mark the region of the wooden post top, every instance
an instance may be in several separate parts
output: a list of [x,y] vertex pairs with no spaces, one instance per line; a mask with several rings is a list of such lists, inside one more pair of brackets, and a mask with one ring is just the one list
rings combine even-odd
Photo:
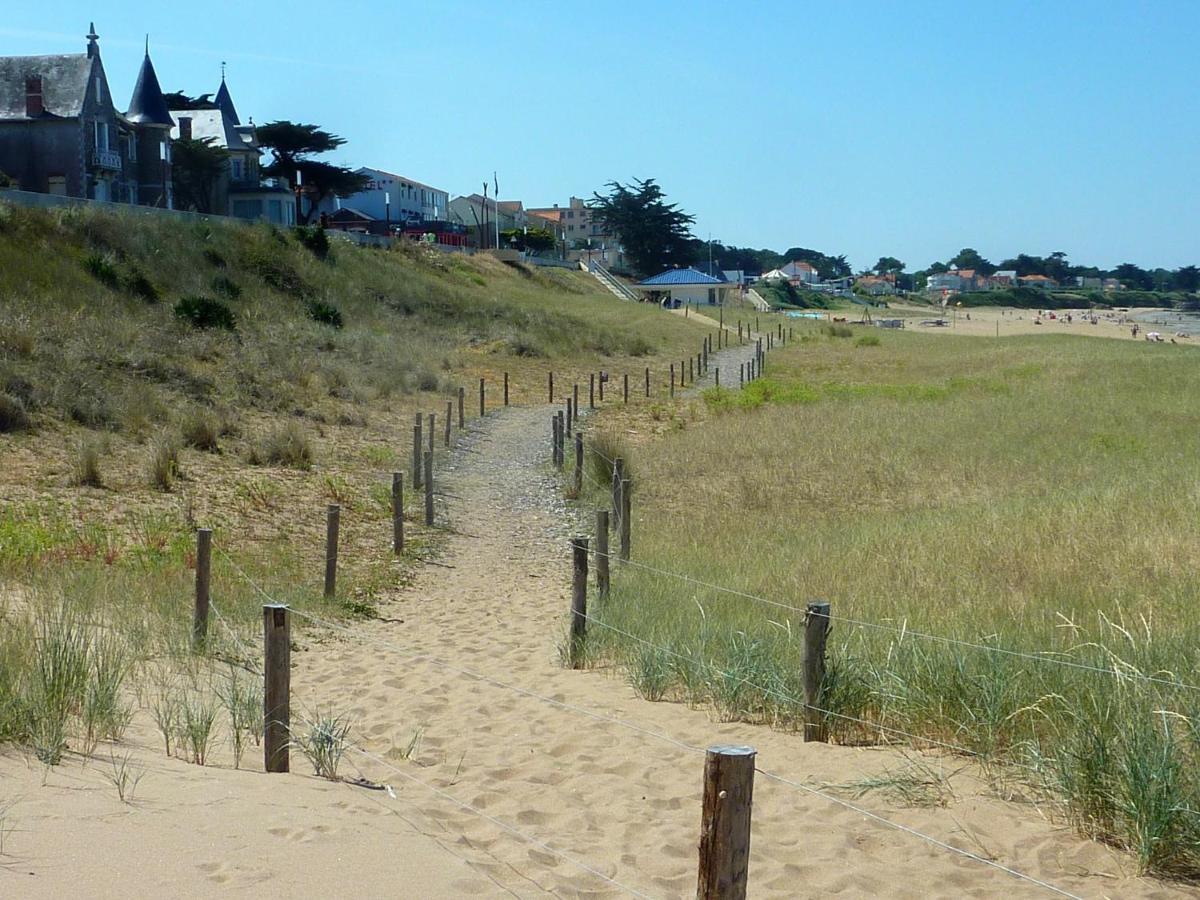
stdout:
[[748,756],[752,757],[756,755],[756,749],[752,747],[744,745],[715,745],[707,748],[707,753],[712,755],[744,757]]

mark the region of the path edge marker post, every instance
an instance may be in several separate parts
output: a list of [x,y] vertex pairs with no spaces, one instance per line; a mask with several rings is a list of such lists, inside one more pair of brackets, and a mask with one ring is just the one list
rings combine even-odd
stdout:
[[830,623],[831,603],[823,601],[815,601],[807,604],[804,626],[804,684],[805,702],[804,741],[827,742],[827,731],[822,708],[822,691],[826,668],[826,645]]
[[192,639],[193,650],[203,650],[207,636],[211,583],[211,550],[212,528],[199,528],[196,533],[196,561],[195,594]]
[[290,770],[289,750],[291,742],[290,735],[290,622],[289,609],[285,605],[269,604],[263,606],[264,638],[263,732],[264,764],[266,773],[286,773]]
[[703,781],[703,798],[696,899],[701,900],[746,900],[751,833],[751,819],[756,750],[749,746],[718,745],[709,747],[706,752]]
[[573,567],[573,583],[568,658],[571,669],[578,669],[582,667],[586,634],[587,607],[586,603],[588,567],[588,539],[582,535],[572,539]]

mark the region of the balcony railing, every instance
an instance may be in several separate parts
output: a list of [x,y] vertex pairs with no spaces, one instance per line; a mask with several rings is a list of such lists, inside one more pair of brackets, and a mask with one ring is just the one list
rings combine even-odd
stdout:
[[93,162],[96,167],[116,171],[122,171],[122,159],[120,153],[112,150],[96,149],[93,155]]

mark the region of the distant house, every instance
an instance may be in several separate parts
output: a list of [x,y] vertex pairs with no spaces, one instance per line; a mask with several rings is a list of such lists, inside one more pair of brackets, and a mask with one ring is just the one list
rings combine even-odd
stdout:
[[883,276],[875,275],[866,275],[858,277],[854,283],[855,289],[872,296],[892,295],[896,293],[895,275],[889,274]]
[[147,50],[127,112],[123,114],[114,106],[93,25],[88,34],[85,54],[0,57],[0,170],[15,181],[20,190],[112,202],[172,207],[169,132],[173,124]]
[[792,283],[798,285],[813,285],[819,283],[821,279],[815,267],[804,261],[794,261],[788,263],[777,270]]
[[264,184],[260,169],[260,147],[253,122],[245,126],[241,122],[223,74],[222,81],[214,101],[214,108],[171,110],[175,124],[170,135],[175,139],[205,141],[228,152],[227,169],[211,188],[207,211],[216,214],[252,220],[262,219],[281,226],[290,226],[296,223],[295,199],[287,183],[272,180]]
[[668,270],[638,283],[637,287],[643,291],[650,299],[675,309],[689,303],[716,305],[724,302],[726,292],[731,289],[732,285],[692,268]]
[[1000,270],[993,273],[991,277],[994,286],[1001,289],[1016,286],[1017,282],[1017,274],[1015,270]]
[[612,233],[593,217],[593,212],[582,198],[571,196],[566,207],[557,205],[550,207],[529,208],[524,211],[531,217],[530,226],[534,224],[533,216],[555,223],[557,227],[551,229],[565,245],[568,258],[599,260],[604,266],[623,270],[626,261],[619,236]]
[[1096,276],[1075,276],[1073,279],[1074,286],[1082,289],[1095,290],[1099,290],[1103,288],[1103,278]]
[[962,293],[992,290],[997,286],[995,279],[985,276],[973,269],[952,269],[948,272],[928,275],[926,289],[927,293]]
[[340,209],[348,207],[394,229],[423,226],[427,224],[447,221],[450,214],[450,200],[448,192],[395,173],[362,166],[355,171],[369,179],[364,190],[344,198],[326,198],[318,208],[330,217]]
[[1018,282],[1020,286],[1048,290],[1058,286],[1057,282],[1052,278],[1039,274],[1018,277]]
[[479,247],[496,247],[497,216],[499,220],[498,230],[502,232],[523,227],[528,223],[521,201],[497,201],[493,198],[474,193],[453,198],[448,205],[450,222],[463,226],[467,233],[476,236]]

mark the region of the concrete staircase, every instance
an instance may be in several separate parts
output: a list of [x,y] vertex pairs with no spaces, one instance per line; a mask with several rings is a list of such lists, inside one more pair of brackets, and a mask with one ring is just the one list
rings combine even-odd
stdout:
[[620,299],[635,301],[640,301],[640,296],[598,262],[594,260],[589,264],[584,260],[580,260],[580,268],[585,271],[589,271],[604,287]]

